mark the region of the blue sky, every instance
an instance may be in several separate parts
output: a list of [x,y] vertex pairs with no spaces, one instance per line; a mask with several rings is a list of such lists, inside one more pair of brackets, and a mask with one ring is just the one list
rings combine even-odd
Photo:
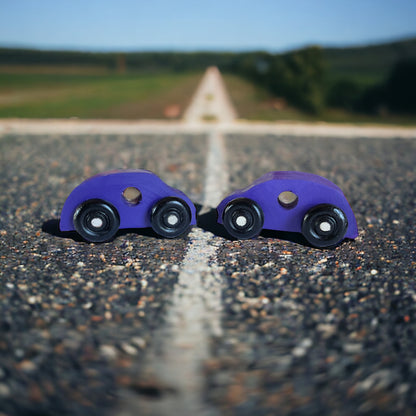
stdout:
[[0,0],[0,45],[56,49],[102,50],[245,50],[260,49],[272,51],[280,51],[311,44],[332,45],[348,45],[372,43],[416,35],[416,0],[242,0],[238,1],[224,0],[77,0]]

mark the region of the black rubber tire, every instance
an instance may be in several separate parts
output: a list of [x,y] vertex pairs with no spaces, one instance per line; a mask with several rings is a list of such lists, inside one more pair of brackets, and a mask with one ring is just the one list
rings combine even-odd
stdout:
[[[111,240],[116,234],[119,228],[120,220],[117,210],[110,204],[101,200],[91,200],[80,205],[77,209],[74,215],[74,225],[76,230],[85,241],[96,243],[101,243]],[[93,226],[93,220],[94,220],[100,225]]]
[[[252,200],[244,198],[238,198],[229,202],[225,208],[223,214],[223,224],[228,233],[233,237],[237,239],[250,239],[259,235],[263,227],[264,218],[262,209]],[[243,218],[244,224],[238,224],[238,219],[240,219]]]
[[[182,200],[178,198],[168,197],[160,200],[153,206],[151,214],[151,221],[152,227],[155,232],[163,237],[170,238],[175,238],[185,233],[189,228],[191,220],[191,212],[189,206]],[[177,221],[174,223],[170,220]]]
[[[302,232],[307,241],[313,246],[319,248],[326,248],[335,246],[343,240],[348,227],[348,221],[344,212],[339,208],[333,205],[327,204],[322,204],[314,207],[309,210],[304,217],[302,224]],[[328,230],[321,228],[324,222]]]

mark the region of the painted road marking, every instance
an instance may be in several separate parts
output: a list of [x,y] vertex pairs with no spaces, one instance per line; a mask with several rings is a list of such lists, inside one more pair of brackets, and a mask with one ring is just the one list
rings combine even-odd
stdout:
[[205,121],[226,122],[232,122],[236,119],[237,114],[232,104],[222,78],[220,73],[217,67],[209,67],[206,71],[203,78],[194,95],[189,106],[184,114],[184,120],[189,123],[200,123]]
[[[215,244],[216,237],[212,233],[206,232],[196,226],[190,233],[190,244],[186,255],[183,261],[177,284],[172,297],[172,303],[167,315],[165,334],[166,338],[157,364],[166,383],[175,387],[177,394],[168,396],[165,401],[166,410],[170,410],[171,414],[191,414],[200,415],[208,413],[213,414],[203,401],[202,396],[205,381],[201,368],[202,363],[211,356],[209,349],[211,336],[221,336],[221,280],[218,268],[215,262],[215,257],[218,245]],[[215,208],[221,200],[228,180],[226,169],[224,146],[222,137],[217,131],[212,131],[209,138],[209,148],[206,169],[203,209]]]
[[[158,381],[176,391],[155,400],[125,396],[126,405],[117,414],[129,416],[141,409],[144,415],[187,415],[216,416],[219,412],[204,402],[203,397],[205,379],[202,369],[203,362],[210,358],[210,345],[212,337],[218,337],[222,335],[221,321],[222,303],[221,295],[222,291],[220,269],[216,262],[216,251],[220,244],[218,237],[195,226],[189,235],[190,240],[187,252],[182,263],[177,283],[173,292],[171,304],[166,314],[166,321],[163,327],[154,334],[154,348],[149,354],[147,361]],[[201,212],[215,208],[221,200],[227,188],[228,178],[224,144],[222,135],[215,129],[209,134],[209,145],[205,177],[203,207]]]
[[[205,134],[211,123],[196,123],[192,122],[156,120],[148,121],[98,120],[30,120],[2,119],[0,123],[0,139],[9,135],[26,135],[30,137],[34,135],[61,134],[69,137],[79,135],[107,134],[124,135],[130,134],[141,135],[159,134],[164,135],[187,134]],[[236,120],[237,121],[215,123],[216,128],[224,134],[259,135],[290,136],[305,137],[303,138],[325,137],[345,139],[364,139],[368,138],[387,139],[401,138],[406,139],[416,139],[416,129],[412,127],[390,126],[357,126],[345,124],[307,123],[296,122],[292,123],[286,122],[263,122]]]

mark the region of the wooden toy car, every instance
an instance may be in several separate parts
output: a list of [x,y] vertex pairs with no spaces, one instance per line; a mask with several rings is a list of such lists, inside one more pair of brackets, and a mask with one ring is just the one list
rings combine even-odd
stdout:
[[88,242],[103,242],[111,240],[119,229],[152,227],[155,232],[163,237],[172,238],[177,237],[186,232],[190,226],[196,224],[196,213],[195,206],[184,193],[165,184],[158,176],[147,170],[116,170],[102,173],[88,179],[75,188],[68,197],[62,210],[60,221],[60,231],[71,231],[75,230]]
[[237,239],[247,239],[255,237],[264,229],[302,233],[305,238],[312,246],[321,248],[335,246],[345,238],[353,239],[358,236],[357,223],[353,212],[340,188],[329,180],[314,174],[290,171],[276,171],[267,173],[245,188],[234,192],[225,198],[217,207],[218,222],[223,225],[231,236]]

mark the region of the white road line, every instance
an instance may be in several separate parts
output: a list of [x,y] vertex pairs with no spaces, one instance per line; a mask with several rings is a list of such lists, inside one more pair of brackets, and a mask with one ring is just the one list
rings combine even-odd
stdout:
[[395,138],[416,139],[416,131],[415,127],[391,126],[378,126],[374,125],[362,126],[357,126],[345,124],[283,122],[260,122],[239,120],[215,123],[187,122],[182,121],[146,120],[133,121],[119,120],[37,120],[1,119],[0,124],[0,139],[9,134],[36,135],[59,134],[71,136],[80,135],[103,134],[160,134],[164,135],[181,134],[205,134],[210,126],[215,125],[217,129],[225,134],[240,134],[263,135],[312,137],[351,138],[364,138],[390,139]]
[[205,178],[204,197],[204,207],[216,207],[228,190],[228,172],[226,158],[226,153],[223,135],[216,129],[212,129],[209,138],[209,148]]
[[[167,400],[168,408],[172,414],[179,414],[202,415],[206,409],[202,399],[204,380],[200,365],[211,356],[209,350],[211,335],[221,336],[221,282],[218,269],[215,265],[215,256],[217,247],[214,243],[214,235],[199,228],[195,227],[190,234],[190,244],[186,255],[183,261],[177,284],[172,297],[172,304],[167,314],[167,339],[163,349],[163,354],[158,362],[165,381],[177,389],[177,394],[169,396]],[[226,185],[226,168],[222,137],[219,133],[213,131],[209,138],[209,148],[206,169],[203,209],[215,208],[222,198]]]
[[291,122],[266,122],[246,121],[240,120],[234,123],[223,124],[220,128],[222,132],[230,134],[236,134],[288,136],[296,136],[305,138],[324,137],[347,139],[364,139],[368,138],[385,139],[401,138],[406,139],[416,139],[416,128],[412,127],[395,126],[389,125],[384,126],[380,125],[366,125],[358,126],[350,124],[333,124],[321,122],[313,123]]
[[[175,388],[175,392],[151,403],[147,402],[146,413],[152,415],[187,415],[210,416],[218,414],[217,410],[209,406],[203,399],[205,377],[202,368],[204,361],[210,358],[210,345],[213,336],[222,336],[221,323],[221,280],[220,271],[215,258],[219,240],[212,234],[196,227],[189,234],[190,241],[172,297],[172,302],[167,312],[165,325],[154,337],[161,346],[159,354],[153,351],[150,364],[158,379],[169,386]],[[185,116],[188,122],[200,123],[204,116],[213,116],[219,121],[234,120],[234,110],[229,100],[218,69],[209,67]],[[228,177],[223,138],[218,129],[210,128],[205,177],[203,206],[199,216],[217,206],[227,189]]]
[[209,67],[206,71],[203,78],[194,95],[189,106],[184,113],[184,120],[189,123],[199,123],[203,121],[232,122],[236,117],[236,112],[232,104],[220,73],[217,67]]
[[[175,393],[167,394],[158,400],[133,399],[137,404],[132,403],[132,397],[126,399],[131,409],[143,409],[143,414],[163,416],[169,415],[185,415],[214,416],[219,413],[204,402],[203,397],[205,379],[202,369],[203,362],[210,357],[210,345],[212,337],[221,335],[221,281],[220,270],[216,262],[215,257],[218,246],[218,239],[211,233],[204,231],[196,226],[189,235],[190,241],[172,297],[172,302],[167,312],[165,326],[154,335],[155,344],[160,346],[159,351],[153,351],[149,357],[149,364],[159,382],[175,389]],[[209,137],[209,146],[205,176],[204,198],[202,211],[207,211],[217,206],[226,190],[228,180],[223,139],[218,131],[212,130]],[[132,414],[124,408],[118,415],[128,415]]]

